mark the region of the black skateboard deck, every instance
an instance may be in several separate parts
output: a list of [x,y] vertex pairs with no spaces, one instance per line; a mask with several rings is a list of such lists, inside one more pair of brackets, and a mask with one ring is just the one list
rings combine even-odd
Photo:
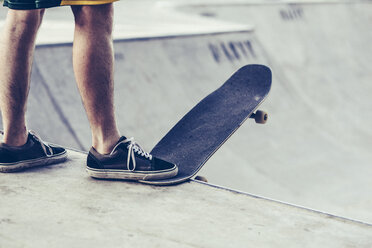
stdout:
[[[248,65],[241,68],[234,74],[219,88],[203,99],[180,120],[160,141],[151,151],[153,155],[160,158],[177,164],[179,171],[176,177],[168,179],[149,181],[140,181],[143,183],[155,185],[171,185],[184,182],[195,176],[198,172],[208,160],[244,122],[248,118],[254,116],[257,108],[266,98],[271,88],[271,72],[268,67],[261,65]],[[267,116],[261,112],[257,111],[256,121],[260,122],[257,118],[263,122]]]

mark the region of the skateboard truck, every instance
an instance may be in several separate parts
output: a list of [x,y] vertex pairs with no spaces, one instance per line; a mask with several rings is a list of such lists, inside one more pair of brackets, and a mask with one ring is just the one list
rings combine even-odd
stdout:
[[196,176],[195,179],[196,180],[207,183],[208,181],[206,177],[202,176]]
[[259,124],[265,124],[267,122],[268,118],[268,114],[265,112],[261,110],[257,110],[254,114],[253,112],[252,114],[249,118],[255,119],[255,122]]

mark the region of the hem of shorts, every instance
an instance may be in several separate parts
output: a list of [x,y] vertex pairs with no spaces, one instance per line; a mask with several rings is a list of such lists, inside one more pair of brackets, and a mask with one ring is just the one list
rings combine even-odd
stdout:
[[25,10],[40,9],[58,7],[62,6],[81,5],[99,5],[111,3],[118,1],[119,0],[102,0],[95,2],[85,0],[81,1],[74,2],[70,1],[54,0],[56,1],[48,1],[48,3],[40,3],[36,2],[35,4],[19,3],[10,3],[6,1],[4,1],[3,5],[4,7],[8,7],[10,9],[21,10]]
[[19,3],[10,3],[6,1],[4,1],[3,6],[10,8],[8,9],[25,10],[40,9],[56,7],[61,6],[61,0],[56,0],[58,1],[48,1],[48,3],[40,3],[36,2],[35,4]]
[[80,5],[102,5],[112,3],[117,1],[119,0],[95,0],[97,1],[85,0],[74,1],[66,0],[62,0],[61,2],[61,6],[65,6]]

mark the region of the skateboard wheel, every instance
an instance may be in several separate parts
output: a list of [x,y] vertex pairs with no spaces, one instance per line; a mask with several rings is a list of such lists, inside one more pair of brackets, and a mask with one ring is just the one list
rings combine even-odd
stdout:
[[266,112],[259,110],[257,110],[254,117],[255,118],[255,122],[261,124],[265,124],[267,122],[268,118],[268,114]]
[[208,182],[207,178],[202,176],[196,176],[195,179],[196,180],[204,182]]

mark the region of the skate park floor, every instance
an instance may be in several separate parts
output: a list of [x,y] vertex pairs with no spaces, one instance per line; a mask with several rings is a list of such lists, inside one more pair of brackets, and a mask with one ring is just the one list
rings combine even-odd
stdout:
[[69,150],[67,162],[3,177],[0,183],[1,200],[0,209],[0,247],[8,248],[19,247],[72,247],[221,247],[271,246],[280,247],[319,247],[327,243],[327,247],[351,247],[366,248],[370,247],[372,226],[323,213],[296,207],[255,196],[200,183],[194,181],[173,187],[155,187],[127,182],[95,180],[87,176],[83,164],[86,158],[86,154]]

